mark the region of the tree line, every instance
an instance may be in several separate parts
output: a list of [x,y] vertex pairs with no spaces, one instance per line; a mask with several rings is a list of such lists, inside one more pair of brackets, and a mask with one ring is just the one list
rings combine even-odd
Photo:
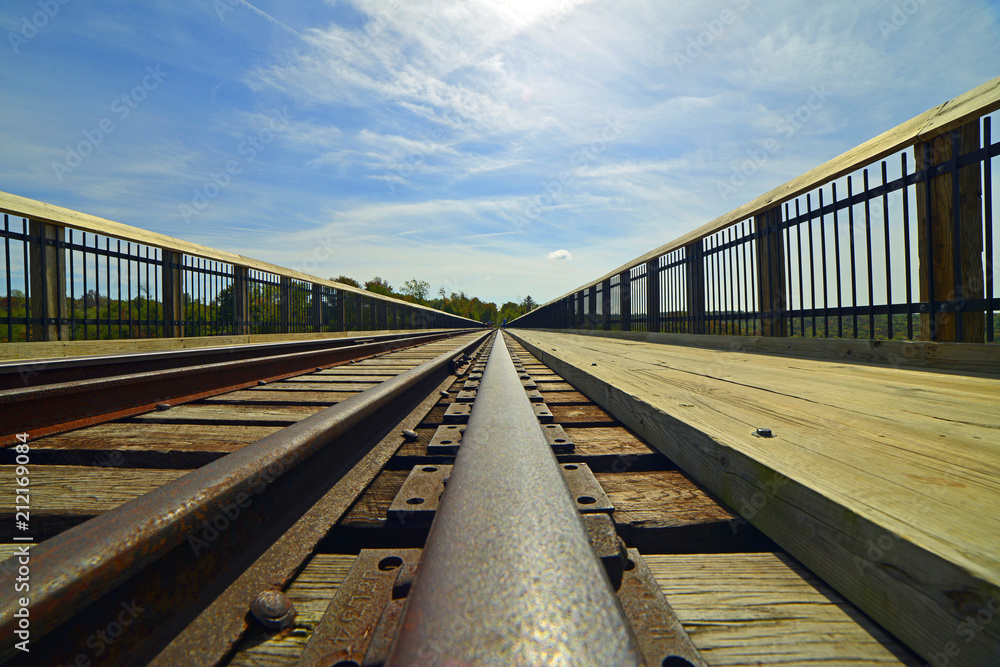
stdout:
[[510,321],[538,307],[537,303],[529,295],[518,301],[509,301],[500,305],[469,296],[463,291],[447,293],[444,287],[439,288],[436,298],[431,296],[429,282],[417,279],[406,280],[400,289],[396,290],[383,278],[376,276],[362,284],[349,276],[341,275],[330,280],[390,297],[425,306],[480,322],[496,325]]

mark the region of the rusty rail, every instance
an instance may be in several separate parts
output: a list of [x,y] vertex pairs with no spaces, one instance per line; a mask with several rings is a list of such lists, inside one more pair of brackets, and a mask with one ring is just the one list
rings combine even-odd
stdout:
[[[35,546],[31,552],[32,664],[70,664],[78,653],[88,652],[84,644],[92,630],[92,618],[116,617],[123,604],[138,604],[144,611],[132,621],[140,628],[110,645],[103,657],[116,664],[147,664],[162,650],[348,472],[393,424],[448,374],[457,352],[469,353],[481,342],[485,335],[199,469]],[[18,601],[12,586],[0,592],[0,661],[19,657],[15,649]],[[233,622],[242,625],[247,606],[225,610]]]

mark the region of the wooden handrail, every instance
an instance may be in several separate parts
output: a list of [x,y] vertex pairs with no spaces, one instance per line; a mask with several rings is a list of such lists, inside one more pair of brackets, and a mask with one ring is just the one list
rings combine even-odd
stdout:
[[840,155],[696,229],[621,266],[542,305],[548,306],[581,291],[598,285],[603,281],[656,258],[705,238],[736,223],[750,219],[825,184],[896,152],[922,142],[926,142],[966,123],[1000,109],[1000,76],[984,84],[909,120]]
[[5,213],[35,221],[102,235],[201,258],[218,261],[238,266],[270,273],[283,277],[330,287],[346,292],[361,294],[366,297],[391,303],[404,303],[411,307],[432,312],[441,312],[423,305],[397,299],[344,284],[324,279],[237,254],[223,251],[73,210],[5,192],[0,192],[0,213]]

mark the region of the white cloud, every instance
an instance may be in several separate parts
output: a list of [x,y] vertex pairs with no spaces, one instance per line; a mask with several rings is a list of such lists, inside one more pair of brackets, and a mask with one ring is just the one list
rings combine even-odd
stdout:
[[550,260],[561,260],[565,261],[572,260],[573,258],[570,252],[564,249],[560,249],[551,252],[546,255],[546,258]]

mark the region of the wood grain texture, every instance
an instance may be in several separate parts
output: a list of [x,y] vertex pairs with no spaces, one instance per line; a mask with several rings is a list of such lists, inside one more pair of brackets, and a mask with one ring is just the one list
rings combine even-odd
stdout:
[[924,664],[883,630],[822,583],[792,559],[782,554],[757,553],[753,554],[642,555],[675,612],[706,662],[714,667],[731,666],[795,665],[868,666],[906,665],[915,667]]
[[970,91],[923,113],[855,147],[716,219],[609,272],[604,275],[544,304],[552,304],[632,268],[704,238],[737,222],[748,220],[797,196],[916,143],[937,136],[943,132],[1000,109],[1000,76]]
[[[514,333],[539,357],[857,605],[927,659],[957,639],[955,629],[967,617],[1000,605],[1000,523],[995,519],[1000,497],[1000,382],[990,379],[663,346],[599,338],[521,331]],[[1000,622],[985,627],[962,646],[963,660],[970,664],[1000,664]],[[757,438],[751,434],[757,426],[771,427],[777,438]]]
[[[412,330],[379,330],[375,331],[362,331],[285,334],[246,334],[242,335],[135,339],[58,341],[42,342],[11,342],[0,345],[0,360],[27,360],[82,356],[108,355],[182,349],[217,347],[247,344],[290,341],[328,339],[406,333],[418,333]],[[442,331],[438,329],[420,330],[420,333]]]
[[831,339],[786,337],[782,338],[704,334],[681,334],[650,332],[632,332],[593,330],[558,330],[554,332],[677,346],[823,360],[830,360],[863,365],[882,365],[894,368],[961,373],[986,377],[1000,377],[1000,354],[996,345],[965,343],[944,343],[921,341]]

